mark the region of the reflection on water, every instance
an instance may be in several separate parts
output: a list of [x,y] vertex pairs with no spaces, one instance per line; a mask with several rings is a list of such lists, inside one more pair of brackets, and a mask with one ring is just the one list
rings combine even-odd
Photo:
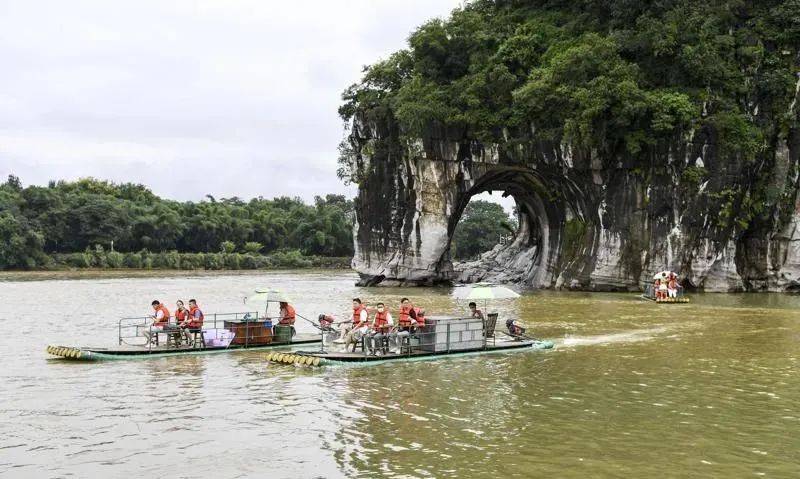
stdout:
[[[84,364],[45,359],[45,344],[115,344],[117,317],[145,314],[154,297],[169,302],[196,296],[207,311],[229,312],[243,309],[242,301],[256,286],[275,285],[295,294],[298,313],[311,318],[322,312],[345,313],[353,296],[394,304],[407,295],[430,312],[448,314],[466,306],[451,301],[447,290],[355,288],[352,274],[312,273],[155,278],[104,278],[0,283],[0,322],[6,332],[0,345],[0,475],[15,477],[138,477],[149,473],[163,477],[530,477],[546,473],[559,477],[751,477],[796,477],[800,471],[800,383],[798,379],[800,297],[782,295],[695,295],[690,305],[656,305],[638,300],[635,295],[538,292],[495,306],[503,318],[518,317],[538,336],[556,340],[556,350],[455,357],[440,360],[310,369],[266,363],[265,353],[256,351]],[[298,324],[301,332],[312,331],[306,324]]]

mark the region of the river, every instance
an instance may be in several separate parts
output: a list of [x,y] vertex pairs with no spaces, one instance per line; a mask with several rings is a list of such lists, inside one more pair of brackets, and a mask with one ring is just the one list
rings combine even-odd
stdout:
[[[494,305],[502,318],[517,317],[538,336],[555,340],[555,350],[457,357],[431,361],[311,369],[266,363],[264,352],[251,351],[139,360],[79,363],[47,358],[46,344],[115,345],[117,317],[147,314],[150,301],[197,298],[206,313],[246,310],[241,300],[257,286],[270,285],[291,292],[299,313],[312,318],[321,312],[345,312],[353,296],[395,304],[406,294],[430,313],[446,314],[459,310],[446,289],[357,288],[351,272],[284,272],[263,274],[112,278],[15,280],[0,282],[0,477],[183,477],[187,478],[494,477],[800,477],[800,312],[800,297],[785,295],[693,295],[690,305],[657,306],[629,294],[536,292]],[[297,323],[301,332],[313,330],[308,325]]]

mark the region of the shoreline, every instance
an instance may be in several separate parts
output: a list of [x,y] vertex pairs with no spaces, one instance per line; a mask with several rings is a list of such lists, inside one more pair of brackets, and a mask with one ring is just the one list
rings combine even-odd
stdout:
[[148,269],[116,268],[80,268],[63,270],[5,271],[0,271],[0,282],[12,282],[58,280],[102,279],[107,278],[144,278],[155,277],[164,278],[218,276],[245,276],[269,273],[294,273],[301,272],[305,273],[324,272],[353,272],[352,268],[330,267],[309,267],[307,268],[281,268],[238,270],[228,269],[210,270]]

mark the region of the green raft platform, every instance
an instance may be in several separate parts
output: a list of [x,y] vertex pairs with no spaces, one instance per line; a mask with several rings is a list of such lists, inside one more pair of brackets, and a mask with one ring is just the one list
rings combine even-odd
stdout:
[[[503,332],[494,330],[495,318],[487,320],[472,318],[426,317],[425,326],[404,337],[398,337],[391,334],[379,340],[374,340],[368,336],[363,336],[353,345],[341,345],[317,351],[302,350],[289,352],[270,352],[265,356],[268,361],[281,364],[291,364],[305,366],[317,366],[339,364],[372,364],[393,361],[433,360],[456,355],[474,355],[519,350],[545,350],[554,348],[554,342],[530,338],[511,337]],[[497,332],[503,337],[495,337]]]
[[45,348],[49,355],[68,360],[85,361],[113,360],[216,353],[246,350],[281,348],[319,343],[323,340],[320,334],[294,334],[291,326],[272,325],[271,320],[259,319],[256,312],[216,314],[206,316],[203,331],[183,331],[174,325],[163,328],[155,328],[149,324],[147,318],[124,318],[119,321],[118,347],[101,347],[50,345]]

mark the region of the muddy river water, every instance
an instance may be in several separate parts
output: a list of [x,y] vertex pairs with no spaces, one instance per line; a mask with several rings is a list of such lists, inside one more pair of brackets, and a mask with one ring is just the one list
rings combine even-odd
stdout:
[[[299,313],[312,318],[324,311],[343,315],[353,296],[395,304],[406,294],[430,313],[450,314],[466,307],[451,300],[448,289],[357,288],[350,272],[286,272],[265,274],[112,278],[9,280],[0,283],[0,477],[148,477],[226,478],[453,477],[800,477],[800,297],[784,295],[694,295],[690,305],[658,306],[629,294],[535,292],[490,306],[503,318],[516,317],[538,336],[555,340],[555,350],[456,357],[441,360],[311,369],[267,363],[264,352],[252,351],[139,360],[78,363],[48,358],[44,350],[47,343],[113,345],[117,338],[117,317],[147,314],[150,301],[197,298],[206,312],[245,311],[242,299],[257,286],[270,285],[291,292]],[[312,332],[311,326],[298,323],[301,332]]]

